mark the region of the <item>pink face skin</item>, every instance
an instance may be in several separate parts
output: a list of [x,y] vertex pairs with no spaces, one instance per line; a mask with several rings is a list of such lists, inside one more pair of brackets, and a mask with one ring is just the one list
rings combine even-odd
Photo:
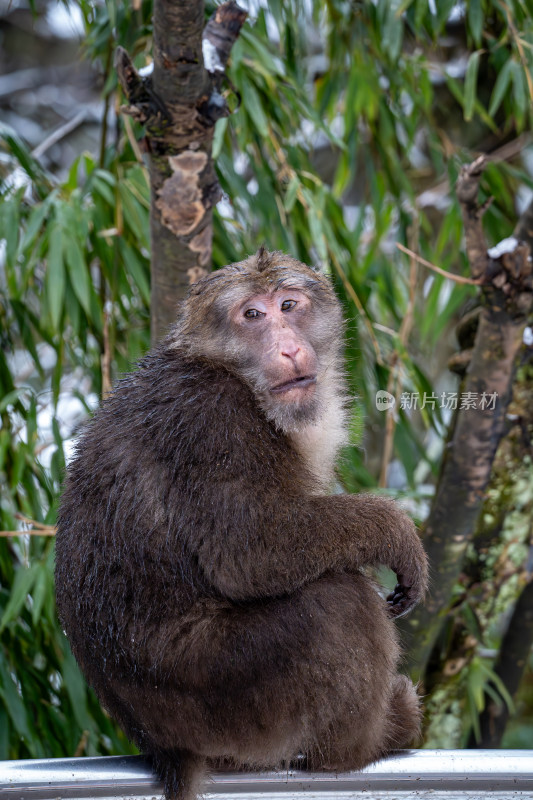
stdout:
[[318,364],[316,356],[306,334],[311,314],[311,301],[305,293],[297,289],[284,288],[269,294],[259,294],[248,298],[237,306],[232,313],[232,321],[237,329],[239,337],[245,340],[259,359],[258,365],[264,376],[270,393],[282,402],[301,404],[313,398],[316,386]]

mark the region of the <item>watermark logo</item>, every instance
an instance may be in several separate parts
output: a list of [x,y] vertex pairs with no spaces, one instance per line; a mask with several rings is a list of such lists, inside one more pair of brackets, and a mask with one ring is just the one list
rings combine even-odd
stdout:
[[[403,410],[430,409],[439,408],[453,410],[459,409],[482,410],[495,410],[498,397],[498,393],[474,392],[442,392],[438,395],[434,393],[403,392],[399,399],[399,408]],[[396,401],[393,395],[385,391],[381,390],[376,393],[376,408],[381,411],[386,411],[395,407]]]
[[377,409],[381,411],[387,411],[388,409],[392,409],[395,405],[396,401],[394,396],[388,392],[383,390],[379,390],[376,394],[376,398],[375,401]]

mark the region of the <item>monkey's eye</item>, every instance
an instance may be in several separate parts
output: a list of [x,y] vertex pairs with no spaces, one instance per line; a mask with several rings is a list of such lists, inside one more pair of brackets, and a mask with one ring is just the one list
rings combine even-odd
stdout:
[[248,309],[244,312],[244,317],[250,319],[257,319],[264,315],[264,314],[256,309],[252,308]]
[[297,301],[293,300],[285,300],[281,305],[281,310],[283,311],[287,311],[294,307],[297,303]]

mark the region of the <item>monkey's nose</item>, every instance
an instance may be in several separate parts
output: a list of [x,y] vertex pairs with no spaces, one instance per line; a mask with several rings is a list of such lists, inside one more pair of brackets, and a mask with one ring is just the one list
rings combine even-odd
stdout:
[[281,355],[294,360],[299,352],[300,352],[300,348],[298,344],[294,343],[288,343],[283,345],[281,349]]

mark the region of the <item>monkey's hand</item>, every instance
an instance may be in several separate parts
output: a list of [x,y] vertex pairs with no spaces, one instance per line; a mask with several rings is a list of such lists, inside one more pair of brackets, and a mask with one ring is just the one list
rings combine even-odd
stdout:
[[386,598],[390,613],[394,617],[400,617],[406,614],[418,603],[420,596],[413,592],[413,587],[403,584],[403,576],[398,575],[398,582],[392,592]]
[[421,543],[417,532],[412,522],[408,520],[405,543],[405,551],[398,566],[391,566],[397,577],[397,583],[394,590],[386,597],[390,612],[393,617],[400,617],[408,613],[424,596],[427,588],[428,578],[428,568],[427,557]]
[[[392,500],[370,495],[356,495],[360,515],[368,526],[366,547],[371,543],[375,548],[374,559],[379,563],[386,565],[396,573],[398,583],[386,599],[392,616],[397,617],[405,615],[425,596],[428,580],[428,566],[427,557],[415,525],[399,505]],[[369,561],[374,560],[368,552]]]

